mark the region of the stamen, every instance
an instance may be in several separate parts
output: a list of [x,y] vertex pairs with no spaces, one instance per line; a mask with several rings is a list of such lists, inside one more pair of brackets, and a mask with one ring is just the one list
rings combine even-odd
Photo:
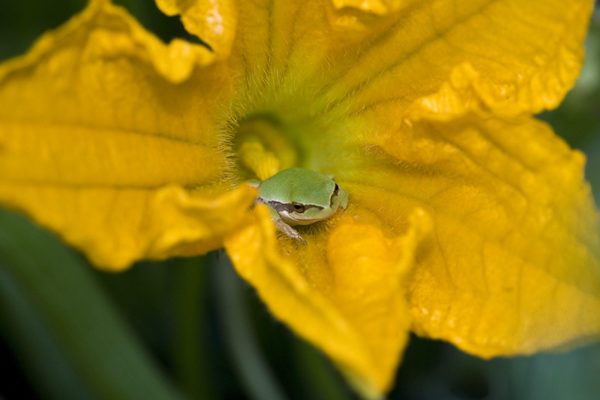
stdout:
[[[241,121],[235,132],[236,150],[241,166],[247,169],[249,174],[254,174],[258,179],[263,180],[267,179],[282,170],[296,165],[297,161],[297,150],[278,124],[266,117],[257,116]],[[254,178],[252,175],[247,178]]]
[[238,152],[241,162],[257,176],[260,180],[264,180],[276,174],[281,168],[279,159],[271,152],[265,149],[263,145],[257,140],[246,140],[241,145]]

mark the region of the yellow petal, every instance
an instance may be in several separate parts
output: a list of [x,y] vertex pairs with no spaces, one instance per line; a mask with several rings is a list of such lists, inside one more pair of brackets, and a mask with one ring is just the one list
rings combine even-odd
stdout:
[[210,46],[214,51],[218,58],[225,58],[229,55],[235,34],[237,21],[237,11],[233,0],[155,0],[156,4],[163,13],[170,16],[181,15],[181,19],[187,31],[197,36]]
[[[598,217],[588,185],[583,178],[584,157],[557,138],[545,123],[528,118],[510,120],[484,119],[472,115],[452,122],[423,121],[401,131],[379,136],[378,143],[382,152],[378,159],[356,166],[356,178],[349,173],[340,185],[348,190],[356,205],[372,210],[391,225],[391,230],[403,228],[407,211],[419,206],[434,218],[434,231],[429,253],[420,259],[410,283],[410,301],[415,331],[420,334],[450,341],[465,350],[483,357],[528,353],[600,337],[600,253]],[[356,180],[361,175],[367,175],[368,179]]]
[[52,184],[10,184],[0,183],[0,197],[5,204],[26,212],[40,224],[59,233],[66,242],[83,251],[94,265],[109,270],[121,270],[141,259],[164,259],[175,256],[191,256],[201,254],[222,247],[223,237],[243,221],[257,194],[254,189],[244,186],[224,194],[185,189],[178,186],[167,186],[160,188],[145,188],[109,187],[82,185],[67,186]]
[[535,112],[556,107],[579,74],[583,56],[583,40],[593,7],[593,1],[585,0],[572,2],[539,0],[526,2],[477,0],[463,1],[457,4],[443,0],[423,2],[400,15],[383,31],[378,32],[355,57],[344,62],[352,67],[343,72],[332,89],[344,93],[343,103],[359,112],[388,112],[394,109],[400,118],[411,118],[413,113],[435,113],[456,114],[472,110],[491,111],[508,115],[517,115],[523,112]]
[[405,297],[405,277],[412,267],[419,243],[429,228],[429,218],[418,209],[413,215],[410,226],[403,236],[387,238],[375,224],[381,224],[373,214],[351,208],[331,223],[331,231],[313,227],[301,231],[308,243],[305,247],[288,238],[277,239],[268,211],[262,207],[257,207],[256,220],[234,234],[225,243],[227,251],[240,275],[254,286],[275,316],[288,324],[294,331],[320,348],[338,365],[358,391],[368,398],[378,398],[389,389],[408,337],[410,316]]
[[387,14],[400,8],[405,7],[414,0],[332,0],[333,3],[336,9],[342,9],[346,7],[354,8],[363,11],[381,15]]
[[[109,268],[121,268],[140,258],[161,258],[180,253],[176,238],[202,252],[219,246],[219,237],[236,223],[235,219],[249,207],[254,192],[246,190],[220,197],[231,185],[226,178],[229,162],[219,134],[218,101],[228,97],[228,79],[222,67],[212,63],[213,56],[203,47],[179,41],[166,46],[145,30],[123,10],[103,1],[95,1],[78,16],[54,32],[42,36],[29,53],[0,65],[0,201],[30,214],[40,223],[57,231],[72,244],[85,251],[96,264]],[[208,220],[192,223],[185,218],[196,218],[198,214],[207,215]],[[185,86],[175,83],[186,79]]]
[[448,115],[460,115],[468,111],[494,112],[512,116],[556,107],[574,83],[580,69],[583,56],[583,40],[593,7],[593,0],[533,0],[521,2],[510,0],[468,0],[457,2],[442,0],[409,2],[309,0],[301,2],[265,1],[238,2],[240,18],[232,54],[232,66],[238,69],[239,85],[258,92],[254,103],[284,110],[290,97],[309,97],[306,107],[316,113],[346,113],[371,116],[375,119],[380,115],[394,115],[397,120],[417,118],[423,114],[442,113]]

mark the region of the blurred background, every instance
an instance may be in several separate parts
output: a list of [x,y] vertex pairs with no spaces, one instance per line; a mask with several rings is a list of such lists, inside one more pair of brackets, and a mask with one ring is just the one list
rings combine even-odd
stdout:
[[[53,236],[19,216],[0,209],[0,363],[0,399],[138,399],[220,399],[289,400],[312,399],[335,400],[357,399],[328,361],[311,346],[297,339],[287,328],[273,319],[250,287],[237,278],[223,254],[216,252],[200,258],[138,264],[123,274],[107,274],[94,270],[81,255],[63,245]],[[449,344],[413,337],[397,375],[396,387],[387,398],[409,400],[452,399],[600,399],[600,345],[594,345],[559,354],[547,354],[485,361],[460,352]],[[592,185],[597,203],[600,198],[600,15],[597,8],[586,43],[587,57],[580,79],[559,109],[540,115],[573,147],[583,151],[588,155],[587,176]],[[84,6],[85,0],[0,0],[0,61],[23,53],[43,31],[58,26]],[[177,18],[163,17],[150,0],[116,1],[129,9],[144,25],[166,40],[176,37],[190,38],[183,30]]]

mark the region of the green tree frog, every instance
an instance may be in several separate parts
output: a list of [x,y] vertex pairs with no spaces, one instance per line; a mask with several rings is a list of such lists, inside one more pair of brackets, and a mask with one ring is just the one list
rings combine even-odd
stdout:
[[330,218],[339,210],[347,208],[348,194],[338,186],[332,176],[301,168],[289,168],[281,171],[259,184],[259,193],[257,201],[264,204],[268,207],[277,228],[292,238],[304,243],[304,239],[300,235],[292,226],[297,225],[307,225]]

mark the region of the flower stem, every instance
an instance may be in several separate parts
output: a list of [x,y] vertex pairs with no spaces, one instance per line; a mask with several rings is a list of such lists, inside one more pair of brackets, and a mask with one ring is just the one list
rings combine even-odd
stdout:
[[[0,263],[2,270],[0,277],[0,319],[14,323],[10,326],[19,337],[13,337],[16,356],[21,356],[41,379],[56,375],[55,370],[61,368],[61,364],[67,364],[76,372],[70,376],[82,380],[77,390],[80,394],[82,386],[95,399],[149,399],[172,400],[181,398],[162,373],[154,361],[140,344],[91,275],[90,266],[79,256],[59,242],[56,238],[14,214],[0,210]],[[65,391],[56,385],[60,381],[41,386],[53,393],[39,393],[43,397],[59,397]],[[64,363],[49,365],[43,356],[50,353],[64,357]],[[43,341],[58,348],[49,353],[40,347]],[[20,305],[25,304],[32,312],[25,316]],[[45,329],[33,332],[25,328],[37,325]],[[38,335],[48,334],[52,340],[40,340]],[[35,324],[28,323],[32,318],[40,318]],[[32,349],[38,349],[40,353],[32,353]]]
[[311,398],[317,398],[331,400],[349,400],[355,397],[349,391],[347,385],[345,385],[330,363],[319,350],[315,348],[308,343],[297,337],[293,344],[294,359],[303,373],[302,375],[304,386],[312,389]]
[[183,389],[190,398],[201,400],[214,398],[214,390],[210,373],[209,349],[207,345],[206,331],[200,327],[206,326],[207,302],[208,295],[207,290],[208,267],[207,256],[189,259],[182,259],[178,261],[178,287],[176,309],[177,318],[174,347],[175,355],[175,363],[179,379]]
[[244,297],[242,281],[235,273],[229,260],[225,253],[221,252],[216,263],[215,275],[219,312],[224,332],[235,366],[243,384],[251,397],[256,400],[285,400],[286,396],[275,379],[266,361],[261,353],[248,316],[248,310],[245,306],[246,299]]

